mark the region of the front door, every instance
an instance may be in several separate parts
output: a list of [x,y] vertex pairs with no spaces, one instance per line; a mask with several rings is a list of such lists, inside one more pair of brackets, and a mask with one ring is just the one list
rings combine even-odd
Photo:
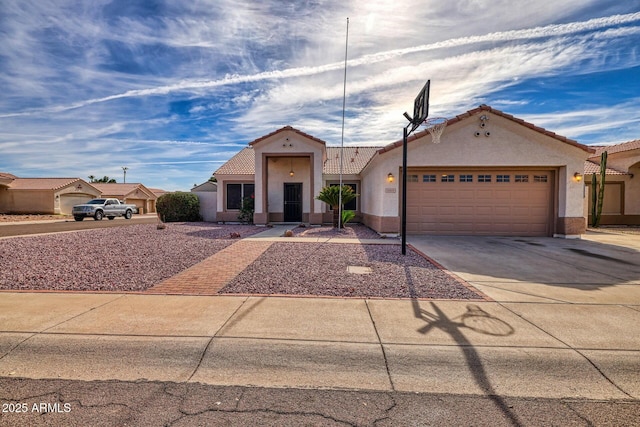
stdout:
[[284,183],[284,222],[302,222],[302,183]]

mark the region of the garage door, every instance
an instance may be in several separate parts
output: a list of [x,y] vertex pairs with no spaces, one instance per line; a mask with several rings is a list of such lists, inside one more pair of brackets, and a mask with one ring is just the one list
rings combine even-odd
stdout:
[[60,196],[60,214],[71,214],[73,206],[79,204],[83,204],[90,200],[94,198],[94,196],[85,194],[81,195],[75,194],[64,194]]
[[457,170],[409,169],[407,188],[407,234],[491,235],[528,236],[550,236],[552,212],[552,195],[554,171],[548,170]]

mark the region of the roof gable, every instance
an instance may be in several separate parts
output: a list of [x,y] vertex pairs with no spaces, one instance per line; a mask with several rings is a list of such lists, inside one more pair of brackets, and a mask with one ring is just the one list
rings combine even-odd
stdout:
[[249,146],[253,146],[271,138],[281,133],[288,132],[293,132],[307,139],[320,144],[324,146],[327,144],[322,140],[311,135],[301,131],[291,126],[286,126],[275,131],[261,137],[249,143]]
[[[595,153],[594,149],[579,143],[576,141],[547,130],[543,128],[491,107],[483,104],[477,108],[471,110],[447,120],[447,126],[449,126],[469,118],[481,112],[486,111],[514,122],[525,127],[565,143],[581,149],[589,153]],[[403,145],[403,141],[399,140],[384,147],[377,151],[381,154]],[[414,141],[427,135],[428,131],[426,129],[411,136],[407,139],[407,143]]]
[[[349,146],[351,147],[344,147],[344,155],[342,164],[343,174],[360,174],[376,153],[379,147]],[[242,150],[231,158],[216,171],[214,175],[255,175],[255,152],[251,146]],[[327,158],[323,165],[323,174],[340,174],[340,157],[341,147],[327,147]]]
[[111,196],[124,199],[125,198],[135,196],[134,192],[142,192],[148,198],[156,198],[157,196],[150,190],[140,183],[93,183],[92,185],[100,191],[103,196]]

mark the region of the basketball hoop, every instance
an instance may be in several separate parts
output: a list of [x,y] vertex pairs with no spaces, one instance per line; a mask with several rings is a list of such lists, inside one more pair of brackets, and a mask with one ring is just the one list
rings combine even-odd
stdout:
[[428,118],[423,121],[422,125],[426,126],[427,131],[431,134],[433,143],[437,145],[440,141],[440,137],[447,125],[448,119],[444,117],[435,117],[431,118]]

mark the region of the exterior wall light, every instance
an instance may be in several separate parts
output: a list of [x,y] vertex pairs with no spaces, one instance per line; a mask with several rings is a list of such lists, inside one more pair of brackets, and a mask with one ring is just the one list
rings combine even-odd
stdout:
[[291,178],[292,176],[293,178],[294,174],[292,163],[292,159],[290,159],[290,170],[289,174]]
[[574,174],[574,180],[577,182],[581,182],[583,177],[581,173],[577,172],[575,173]]
[[389,183],[393,183],[394,181],[394,175],[391,173],[390,172],[387,176],[387,180]]

